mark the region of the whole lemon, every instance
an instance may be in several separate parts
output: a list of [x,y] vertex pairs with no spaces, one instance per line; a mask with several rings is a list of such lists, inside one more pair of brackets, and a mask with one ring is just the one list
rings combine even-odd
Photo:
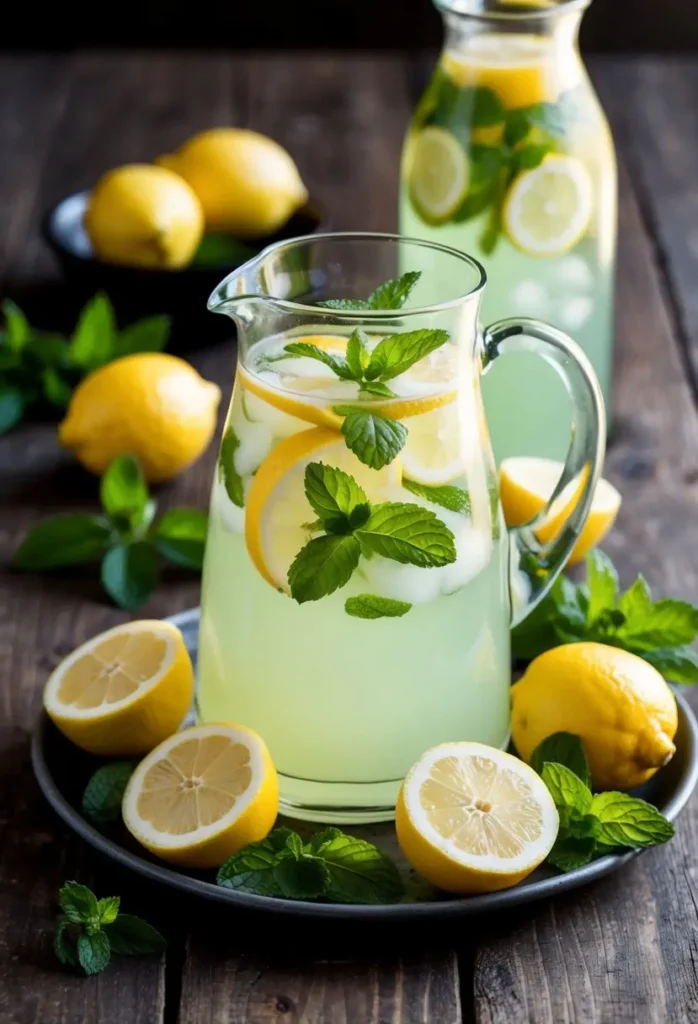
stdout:
[[308,194],[293,159],[283,147],[264,135],[246,129],[222,128],[205,131],[193,137],[176,152],[159,158],[158,163],[175,171],[187,181],[198,197],[203,207],[207,229],[214,231],[228,232],[239,237],[255,237],[273,233],[285,224],[293,213],[307,201]]
[[661,674],[645,660],[621,649],[593,642],[581,642],[561,646],[547,651],[532,662],[519,682],[512,687],[512,739],[520,756],[528,762],[539,743],[553,733],[566,732],[578,735],[583,741],[595,788],[603,790],[630,789],[642,784],[672,757],[675,751],[673,740],[678,725],[676,700]]
[[89,374],[74,391],[66,416],[59,428],[59,443],[72,451],[88,470],[101,475],[117,455],[128,453],[137,456],[149,481],[154,482],[169,479],[179,473],[200,456],[209,444],[216,426],[216,413],[221,394],[218,386],[203,379],[191,365],[172,355],[160,353],[142,353],[121,358]]
[[204,217],[200,202],[188,183],[173,172],[162,167],[132,164],[110,171],[101,178],[90,194],[84,220],[84,225],[96,253],[102,259],[113,263],[152,268],[178,268],[188,264],[199,246],[204,231]]

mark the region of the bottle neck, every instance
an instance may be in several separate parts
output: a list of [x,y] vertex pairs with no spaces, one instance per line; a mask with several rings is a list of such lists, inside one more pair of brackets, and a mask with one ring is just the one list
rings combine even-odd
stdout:
[[550,40],[550,46],[560,52],[566,50],[577,51],[580,23],[589,0],[549,0],[544,5],[544,0],[531,0],[531,4],[510,0],[433,0],[444,20],[447,48],[460,49],[477,35],[489,34],[536,37]]

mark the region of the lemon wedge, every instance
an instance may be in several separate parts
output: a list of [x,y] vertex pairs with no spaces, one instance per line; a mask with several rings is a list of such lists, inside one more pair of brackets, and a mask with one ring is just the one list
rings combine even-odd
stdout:
[[[563,471],[563,463],[554,460],[523,456],[505,459],[500,466],[500,495],[505,519],[508,527],[520,526],[533,520],[547,504]],[[615,522],[622,500],[620,493],[610,482],[602,478],[597,485],[589,515],[571,554],[568,564],[574,565],[584,560],[587,553],[601,542]],[[555,501],[544,522],[536,528],[536,535],[543,544],[557,537],[578,499],[584,478],[580,481],[572,481]]]
[[148,752],[180,726],[192,702],[194,689],[194,679],[192,665],[180,632],[168,622],[147,620],[118,626],[95,637],[78,648],[53,671],[46,684],[43,697],[44,707],[54,723],[76,746],[95,754],[113,757],[128,757]]
[[235,852],[250,843],[263,839],[271,829],[278,812],[278,780],[270,755],[261,737],[251,730],[236,724],[209,724],[187,729],[165,740],[138,765],[127,786],[122,805],[124,823],[136,840],[157,857],[185,866],[199,868],[217,867]]
[[438,126],[428,126],[420,131],[413,143],[408,174],[410,194],[417,211],[426,223],[437,225],[448,221],[455,212],[467,192],[470,176],[470,168],[468,158],[457,138],[450,132]]
[[534,257],[556,257],[571,251],[587,231],[593,212],[593,185],[589,174],[582,162],[572,157],[563,155],[549,155],[537,168],[517,174],[507,194],[503,209],[503,223],[508,238],[517,248]]
[[478,743],[456,742],[437,746],[423,754],[407,775],[399,795],[396,811],[397,841],[410,864],[432,884],[447,891],[462,893],[492,892],[515,885],[533,871],[550,852],[558,833],[559,817],[551,795],[541,778],[526,764],[510,754]]

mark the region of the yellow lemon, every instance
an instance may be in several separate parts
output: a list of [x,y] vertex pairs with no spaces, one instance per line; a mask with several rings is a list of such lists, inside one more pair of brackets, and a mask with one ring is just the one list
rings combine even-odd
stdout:
[[77,746],[94,754],[111,757],[126,757],[144,754],[174,732],[184,719],[193,699],[194,681],[192,665],[180,632],[168,622],[143,620],[119,626],[100,634],[78,648],[53,671],[44,689],[43,702],[47,713],[59,729]]
[[246,129],[220,128],[202,132],[189,140],[176,152],[159,158],[157,162],[181,175],[191,185],[203,207],[208,230],[228,232],[239,237],[255,237],[274,233],[285,224],[293,213],[307,201],[308,194],[293,159],[283,147],[268,137]]
[[507,193],[502,212],[503,224],[510,241],[523,252],[534,257],[557,257],[568,252],[577,245],[589,227],[594,207],[594,193],[591,178],[584,164],[578,159],[560,154],[550,154],[535,169],[523,171],[516,176]]
[[204,228],[203,210],[195,193],[185,180],[165,168],[134,164],[120,167],[105,174],[91,192],[85,214],[84,225],[96,253],[103,260],[114,263],[151,268],[179,268],[188,264],[199,246]]
[[643,659],[620,649],[597,643],[584,642],[564,645],[545,652],[531,663],[522,678],[512,687],[512,738],[518,752],[527,762],[542,739],[561,731],[577,734],[583,741],[595,788],[604,790],[630,789],[643,783],[673,756],[675,749],[673,741],[677,727],[677,708],[672,692],[658,671]]
[[[504,459],[500,468],[500,495],[506,523],[510,527],[520,526],[533,520],[546,505],[563,471],[563,463],[543,458],[523,456]],[[589,551],[603,540],[615,522],[622,500],[617,488],[602,478],[597,485],[589,515],[567,563],[573,566],[583,561]],[[584,480],[569,484],[555,502],[544,522],[535,531],[539,540],[545,544],[558,535],[571,511],[577,503]]]
[[400,791],[396,811],[396,828],[399,845],[411,865],[434,885],[447,891],[462,893],[492,892],[513,886],[532,872],[550,852],[558,833],[559,817],[550,793],[540,777],[518,758],[492,747],[472,742],[453,742],[434,747],[423,755],[410,770]]
[[136,840],[152,853],[165,860],[191,868],[212,868],[220,866],[227,858],[250,843],[262,840],[271,830],[278,812],[278,783],[276,771],[264,741],[253,731],[237,724],[208,724],[186,729],[164,741],[139,764],[129,782],[122,803],[123,822]]
[[148,481],[162,481],[175,476],[200,456],[209,444],[216,426],[216,413],[220,398],[219,386],[202,379],[195,369],[183,360],[165,353],[143,353],[122,358],[92,372],[78,386],[74,392],[65,418],[58,428],[61,445],[71,450],[89,471],[102,475],[116,455],[128,453],[138,456]]

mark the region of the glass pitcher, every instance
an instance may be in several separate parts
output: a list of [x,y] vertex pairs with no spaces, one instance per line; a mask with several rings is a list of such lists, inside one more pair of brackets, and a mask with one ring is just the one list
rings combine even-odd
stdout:
[[[410,126],[403,151],[400,200],[400,231],[406,235],[437,241],[474,254],[485,266],[491,281],[484,303],[484,315],[490,319],[522,314],[543,319],[572,334],[595,367],[608,406],[613,342],[613,305],[616,238],[616,162],[609,127],[578,52],[577,39],[581,16],[591,0],[435,0],[445,22],[445,47]],[[519,354],[489,376],[482,389],[496,458],[522,454],[562,458],[569,442],[570,415],[566,394],[552,370],[540,367],[529,354]]]
[[[535,605],[560,570],[583,524],[602,465],[603,402],[593,371],[578,347],[558,331],[535,321],[508,320],[479,331],[478,316],[486,275],[476,260],[454,249],[397,236],[347,233],[310,236],[275,244],[225,279],[210,298],[209,309],[232,316],[238,327],[238,369],[213,484],[202,593],[197,711],[202,721],[234,720],[256,729],[267,742],[279,774],[282,813],[327,823],[391,819],[401,781],[415,759],[433,744],[465,738],[504,748],[509,739],[511,584],[518,620]],[[534,524],[508,534],[503,524],[495,468],[480,393],[480,373],[508,353],[522,350],[541,356],[561,377],[571,397],[575,428],[559,489],[575,486],[574,506],[562,532],[546,546],[537,543]],[[368,309],[366,299],[377,287],[410,265],[422,271],[404,308]]]

